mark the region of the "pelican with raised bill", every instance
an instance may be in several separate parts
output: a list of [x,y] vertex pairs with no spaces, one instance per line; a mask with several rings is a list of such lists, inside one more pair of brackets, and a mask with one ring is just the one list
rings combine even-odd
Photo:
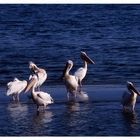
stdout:
[[49,103],[50,104],[54,103],[53,98],[50,96],[51,95],[46,92],[39,91],[35,91],[36,84],[38,84],[38,77],[34,74],[31,79],[30,84],[29,82],[25,91],[25,93],[29,91],[31,87],[32,89],[32,93],[31,91],[32,95],[32,98],[34,102],[37,106],[37,111],[39,111],[39,107],[42,106],[44,107],[44,111]]
[[88,98],[87,94],[84,93],[79,91],[78,89],[79,85],[78,83],[78,79],[75,75],[71,75],[70,73],[70,69],[71,70],[73,66],[73,62],[70,60],[68,60],[64,69],[63,74],[63,78],[65,82],[65,84],[67,91],[67,96],[69,101],[70,97],[70,94],[73,99],[73,96],[75,100],[78,96],[79,100],[81,97],[81,99],[85,98],[83,99],[87,98],[86,99]]
[[88,64],[95,64],[95,62],[90,58],[89,57],[85,52],[81,51],[81,58],[84,62],[84,66],[78,69],[74,74],[77,78],[78,80],[79,88],[81,92],[82,85],[82,81],[86,75],[87,73],[87,71],[88,67],[87,69]]
[[11,95],[12,96],[14,101],[19,101],[19,95],[23,90],[24,92],[24,88],[25,89],[27,85],[27,81],[23,80],[23,81],[18,80],[20,79],[14,78],[14,80],[8,83],[7,84],[7,89],[8,87],[6,95],[9,96]]
[[124,93],[122,97],[122,101],[123,109],[126,110],[134,111],[137,98],[137,96],[140,96],[140,94],[138,90],[136,88],[133,83],[128,81],[127,83],[127,87],[128,91]]
[[[36,74],[38,79],[37,83],[36,84],[36,89],[37,87],[39,91],[40,90],[40,86],[46,81],[47,77],[47,75],[46,70],[38,67],[37,66],[36,64],[30,61],[29,64],[29,69],[34,73],[32,74]],[[28,78],[30,79],[32,76],[32,75]]]

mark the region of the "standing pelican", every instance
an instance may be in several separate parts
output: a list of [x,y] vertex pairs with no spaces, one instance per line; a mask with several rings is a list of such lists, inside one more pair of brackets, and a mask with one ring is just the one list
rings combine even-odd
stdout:
[[80,68],[76,71],[74,75],[78,78],[78,82],[80,90],[81,92],[82,85],[82,81],[86,75],[87,71],[87,67],[88,63],[91,64],[95,64],[95,62],[90,59],[86,53],[81,51],[81,58],[84,62],[84,66]]
[[53,100],[51,96],[49,96],[51,95],[45,92],[39,91],[35,91],[36,84],[38,84],[38,77],[35,75],[33,75],[33,76],[30,83],[28,84],[26,89],[25,92],[26,93],[32,86],[32,96],[33,100],[37,106],[37,111],[39,111],[39,106],[43,106],[44,108],[45,111],[45,107],[46,108],[48,104],[52,104],[53,102]]
[[[37,75],[37,80],[38,78],[36,85],[36,86],[40,91],[40,86],[44,83],[47,78],[47,74],[45,70],[41,68],[38,68],[35,63],[34,63],[30,61],[29,63],[29,67],[33,73]],[[29,77],[29,78],[30,79],[32,76]]]
[[69,100],[69,94],[73,95],[76,99],[76,95],[78,90],[79,83],[78,85],[78,80],[75,76],[70,74],[70,70],[71,70],[73,66],[73,62],[70,60],[68,60],[66,64],[65,68],[63,72],[63,79],[64,79],[67,91],[67,96]]
[[20,79],[14,78],[14,80],[8,83],[7,82],[7,87],[8,87],[6,95],[8,96],[11,95],[12,96],[14,101],[19,101],[19,94],[25,89],[27,85],[27,81],[23,80],[23,81],[18,80]]
[[78,88],[79,86],[77,77],[75,75],[71,75],[70,73],[70,69],[71,70],[73,66],[73,62],[70,60],[68,60],[66,64],[65,68],[63,72],[63,79],[64,79],[67,91],[67,96],[69,101],[70,97],[71,94],[73,98],[74,96],[74,99],[78,98],[79,101],[83,101],[88,100],[88,95],[85,93],[78,90]]
[[128,91],[123,94],[122,99],[122,103],[124,111],[126,108],[127,110],[127,108],[132,110],[133,112],[135,107],[137,96],[137,95],[140,96],[140,93],[139,92],[135,87],[132,82],[127,82],[127,85]]

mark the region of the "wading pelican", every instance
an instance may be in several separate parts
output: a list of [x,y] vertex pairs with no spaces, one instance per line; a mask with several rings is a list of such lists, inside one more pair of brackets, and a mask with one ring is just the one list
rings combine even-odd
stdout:
[[36,84],[38,84],[38,77],[35,75],[33,75],[31,81],[27,86],[26,91],[25,89],[25,93],[29,91],[31,87],[32,89],[32,96],[33,100],[37,106],[37,111],[39,111],[39,106],[43,106],[44,108],[45,111],[45,107],[46,108],[48,104],[52,104],[54,102],[51,96],[49,96],[51,95],[45,92],[39,91],[35,91]]
[[140,94],[138,90],[137,90],[132,82],[127,82],[127,87],[128,91],[123,94],[122,98],[122,102],[123,108],[124,110],[128,109],[132,111],[134,111],[135,106],[137,97],[137,95],[140,96]]
[[18,80],[20,79],[14,78],[14,80],[8,83],[7,82],[7,87],[8,87],[6,95],[8,96],[11,95],[12,96],[14,101],[19,101],[19,94],[25,89],[27,85],[27,81],[23,80],[23,81]]
[[88,95],[84,92],[78,90],[78,86],[79,87],[77,76],[76,78],[75,75],[71,75],[70,73],[70,69],[71,70],[73,66],[73,62],[70,60],[68,60],[66,64],[65,68],[63,72],[63,79],[64,79],[67,91],[67,96],[69,101],[70,97],[71,94],[73,98],[74,96],[74,99],[78,98],[79,101],[84,101],[88,99]]
[[65,68],[63,72],[63,79],[64,79],[67,91],[67,96],[69,100],[70,95],[69,97],[70,94],[76,98],[76,95],[78,91],[78,85],[79,87],[78,80],[74,75],[70,75],[70,73],[69,73],[73,66],[73,62],[70,60],[68,60],[66,64]]
[[87,71],[87,67],[88,63],[91,64],[95,64],[95,62],[90,59],[86,53],[81,51],[81,58],[84,62],[84,66],[78,69],[78,70],[73,74],[77,77],[80,90],[81,92],[82,85],[82,81],[86,75]]
[[[44,83],[47,78],[47,74],[45,70],[41,68],[38,68],[35,63],[34,63],[30,61],[29,63],[29,67],[33,73],[34,74],[36,74],[38,79],[36,85],[36,89],[37,87],[39,91],[40,90],[40,86]],[[29,77],[29,78],[30,79],[32,76]]]

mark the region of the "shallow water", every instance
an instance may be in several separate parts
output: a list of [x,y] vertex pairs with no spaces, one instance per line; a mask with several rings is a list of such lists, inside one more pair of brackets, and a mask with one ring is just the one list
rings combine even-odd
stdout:
[[43,112],[40,107],[40,111],[38,114],[36,110],[36,106],[28,97],[29,93],[27,94],[21,94],[20,98],[21,100],[19,104],[16,104],[12,102],[10,97],[5,97],[5,89],[1,88],[0,109],[0,135],[3,136],[64,136],[140,136],[139,132],[140,128],[139,122],[140,120],[140,100],[138,100],[134,113],[123,113],[122,109],[120,101],[121,101],[121,97],[126,87],[122,85],[115,86],[111,85],[103,86],[105,85],[95,86],[97,85],[91,86],[84,86],[84,91],[86,91],[89,97],[89,102],[78,102],[76,103],[68,102],[67,99],[66,91],[64,86],[50,86],[44,87],[40,90],[46,91],[51,94],[54,99],[55,103],[48,106],[47,111]]

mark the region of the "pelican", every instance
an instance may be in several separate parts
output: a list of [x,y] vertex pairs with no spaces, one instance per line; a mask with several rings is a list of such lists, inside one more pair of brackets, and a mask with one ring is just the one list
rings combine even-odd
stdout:
[[135,87],[133,83],[128,81],[127,83],[127,87],[128,91],[123,94],[122,98],[122,102],[123,108],[124,110],[129,109],[132,111],[134,111],[135,106],[137,97],[137,95],[140,96],[140,93],[139,92]]
[[70,99],[70,95],[72,95],[72,98],[73,96],[75,100],[77,98],[81,100],[82,98],[82,100],[86,99],[86,101],[88,97],[86,93],[82,92],[81,93],[78,89],[79,85],[78,83],[78,79],[75,75],[71,75],[70,73],[70,69],[71,70],[73,66],[73,62],[70,60],[68,60],[66,64],[65,68],[63,72],[63,79],[64,79],[67,91],[67,96],[68,100]]
[[84,66],[78,69],[78,70],[73,74],[77,77],[80,90],[81,92],[82,85],[82,81],[86,75],[87,71],[87,67],[88,63],[91,64],[95,64],[95,62],[89,58],[87,54],[85,52],[81,51],[81,58],[84,62]]
[[27,81],[23,80],[24,81],[20,81],[18,78],[14,78],[14,80],[8,83],[7,82],[7,87],[8,87],[6,95],[9,96],[11,95],[12,96],[14,101],[19,101],[19,94],[25,89],[27,85]]
[[68,60],[66,64],[65,68],[63,72],[63,79],[64,79],[67,91],[67,94],[68,100],[70,96],[68,95],[70,94],[74,96],[76,99],[76,95],[78,90],[78,86],[79,86],[77,77],[74,76],[76,75],[72,75],[69,73],[73,66],[73,61],[69,60]]
[[44,107],[44,111],[45,109],[46,108],[48,104],[52,104],[54,102],[51,96],[49,96],[51,95],[45,92],[39,91],[35,91],[35,88],[38,83],[38,77],[35,75],[33,75],[31,79],[31,81],[27,86],[26,91],[25,89],[25,93],[29,91],[30,88],[32,88],[32,96],[33,100],[37,106],[37,111],[39,111],[39,107],[42,106]]
[[[29,70],[30,68],[34,75],[35,73],[37,76],[37,80],[38,78],[36,85],[36,89],[37,87],[39,91],[40,90],[40,86],[44,83],[47,78],[47,74],[45,70],[46,69],[38,68],[36,65],[36,64],[30,61],[29,64]],[[32,75],[30,75],[29,79],[31,79]]]

